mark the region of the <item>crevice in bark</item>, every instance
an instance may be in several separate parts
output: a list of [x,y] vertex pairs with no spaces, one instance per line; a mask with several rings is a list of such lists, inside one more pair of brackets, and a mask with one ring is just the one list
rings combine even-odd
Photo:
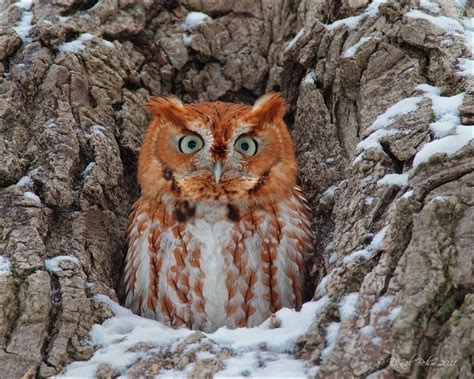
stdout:
[[393,153],[390,148],[389,144],[385,142],[380,142],[381,145],[384,152],[392,159],[394,166],[394,170],[396,174],[402,174],[403,170],[404,162],[399,160]]
[[96,5],[99,1],[100,0],[78,0],[74,2],[73,2],[72,6],[68,9],[62,12],[62,16],[70,16],[76,13],[88,10],[89,9]]
[[[59,278],[54,274],[50,272],[51,286],[51,300],[52,306],[49,315],[49,321],[48,326],[46,331],[47,335],[43,342],[43,345],[41,350],[43,355],[43,363],[50,367],[50,365],[47,361],[47,358],[50,352],[54,339],[58,332],[59,328],[57,324],[60,318],[62,311],[62,303],[60,285]],[[39,366],[37,370],[37,376],[39,371]]]

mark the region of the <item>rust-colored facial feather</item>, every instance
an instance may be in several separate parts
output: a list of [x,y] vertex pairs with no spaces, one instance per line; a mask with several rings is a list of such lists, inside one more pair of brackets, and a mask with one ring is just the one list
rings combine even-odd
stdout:
[[[213,199],[223,201],[277,202],[291,194],[296,183],[297,168],[291,138],[283,119],[285,111],[284,101],[279,94],[272,93],[260,98],[253,107],[239,104],[219,102],[184,105],[178,100],[173,98],[155,97],[150,100],[147,106],[153,117],[145,137],[140,156],[138,168],[138,178],[143,194],[153,196],[165,193],[169,193],[181,198],[193,200]],[[193,136],[202,142],[202,148],[189,154],[180,150],[180,144],[185,136]],[[256,155],[247,155],[237,149],[236,145],[244,136],[257,143]]]

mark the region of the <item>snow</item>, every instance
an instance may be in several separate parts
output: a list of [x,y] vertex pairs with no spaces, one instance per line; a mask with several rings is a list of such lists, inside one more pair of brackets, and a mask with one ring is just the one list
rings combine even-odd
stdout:
[[474,42],[471,37],[474,37],[474,17],[466,17],[463,21],[463,25],[465,30],[466,44],[469,49],[470,53],[474,53]]
[[433,134],[436,139],[423,145],[421,149],[415,156],[413,163],[413,169],[422,163],[428,161],[434,154],[443,154],[452,155],[465,146],[474,138],[474,125],[461,125],[458,108],[463,104],[464,94],[462,93],[449,97],[445,97],[441,96],[441,89],[427,84],[417,85],[416,88],[424,92],[424,96],[430,98],[432,103],[432,108],[435,115],[435,121],[429,125]]
[[304,28],[302,28],[296,35],[288,44],[288,45],[285,50],[291,48],[296,42],[304,33]]
[[349,17],[344,19],[338,20],[332,23],[327,25],[326,27],[328,30],[332,30],[342,25],[344,25],[347,27],[349,31],[352,31],[356,29],[360,23],[365,17],[364,16],[366,15],[362,14],[361,15]]
[[[275,313],[282,326],[270,330],[270,323],[268,319],[259,327],[230,329],[223,327],[212,333],[204,334],[220,346],[231,348],[234,352],[233,356],[225,361],[225,368],[214,377],[238,376],[307,377],[306,372],[308,368],[305,362],[297,360],[291,355],[297,338],[306,332],[313,322],[316,314],[329,303],[330,299],[326,296],[317,301],[305,303],[300,312],[284,308]],[[129,351],[129,348],[140,342],[146,342],[156,347],[155,352],[159,349],[166,348],[173,348],[195,332],[185,328],[173,329],[157,321],[144,318],[135,315],[129,310],[122,307],[104,295],[97,295],[96,299],[109,305],[115,315],[99,325],[94,325],[90,333],[90,340],[93,345],[101,345],[89,361],[73,362],[66,369],[64,375],[74,377],[93,377],[99,364],[106,363],[120,371],[122,375],[126,375],[126,368],[147,353]],[[169,375],[184,377],[190,365],[182,371],[160,372],[160,376]],[[262,352],[259,348],[264,344],[268,351]],[[207,353],[203,358],[209,358]]]
[[346,50],[343,54],[344,57],[352,57],[357,52],[358,48],[364,44],[366,42],[374,38],[372,37],[362,37],[357,43]]
[[369,196],[364,199],[364,204],[368,206],[372,205],[375,199],[374,198],[374,197]]
[[455,0],[456,5],[461,8],[464,9],[465,9],[467,4],[469,0]]
[[369,325],[362,327],[360,330],[360,334],[363,336],[369,336],[374,334],[375,333],[375,329],[374,326],[370,325]]
[[79,259],[73,256],[58,256],[53,258],[45,260],[45,264],[44,264],[47,271],[51,273],[57,272],[62,270],[60,266],[61,261],[67,261],[72,262],[80,266],[80,262]]
[[333,186],[328,187],[322,195],[322,197],[329,198],[333,197],[335,192],[338,187],[338,185],[331,185]]
[[389,313],[388,318],[392,323],[398,318],[401,312],[402,308],[401,306],[397,306]]
[[373,0],[368,6],[364,12],[359,15],[350,17],[336,21],[331,24],[326,25],[327,30],[333,30],[341,25],[345,25],[349,31],[355,30],[364,19],[368,17],[374,17],[378,15],[378,10],[379,6],[388,0]]
[[434,197],[431,200],[431,202],[436,201],[445,201],[449,199],[449,196],[447,195],[438,195]]
[[[29,36],[30,31],[32,28],[32,24],[31,24],[33,17],[33,13],[28,11],[29,12],[24,12],[20,21],[16,27],[14,27],[15,32],[18,34],[23,41],[29,41],[28,34]],[[18,6],[18,2],[16,5]]]
[[329,273],[329,274],[322,278],[316,289],[315,294],[319,296],[327,295],[326,294],[326,286],[329,282],[331,278],[332,274],[333,273]]
[[323,363],[328,359],[334,348],[339,334],[340,326],[340,322],[332,322],[327,326],[326,331],[325,342],[326,340],[326,347],[321,352],[321,362]]
[[41,207],[42,205],[41,199],[34,193],[29,191],[27,191],[23,193],[23,196],[31,200],[36,206]]
[[414,168],[423,163],[428,161],[434,154],[443,154],[452,155],[468,144],[474,137],[474,125],[461,125],[455,129],[458,134],[445,137],[441,139],[433,141],[424,145],[422,149],[417,153],[413,162],[413,166]]
[[193,29],[199,25],[200,24],[211,18],[207,15],[201,12],[191,12],[187,14],[185,21],[181,26],[182,29],[186,31],[189,30]]
[[83,175],[86,176],[92,171],[96,164],[96,162],[90,162],[86,167],[83,172]]
[[316,79],[316,74],[313,72],[309,72],[305,77],[303,81],[303,83],[308,84],[315,84],[317,77]]
[[[252,352],[243,354],[242,358],[239,357],[235,358],[233,357],[225,361],[225,369],[215,374],[213,378],[244,377],[248,376],[257,377],[272,377],[295,378],[299,378],[306,377],[305,372],[307,368],[304,362],[279,355],[272,355],[265,352]],[[263,364],[263,368],[258,366]]]
[[91,127],[93,135],[94,134],[104,134],[102,133],[106,130],[104,126],[97,124],[95,124]]
[[81,51],[87,47],[82,43],[91,40],[95,37],[93,34],[87,33],[83,33],[75,40],[61,44],[59,47],[59,51],[61,52],[68,53],[76,53]]
[[53,119],[49,119],[45,125],[45,128],[51,129],[53,128],[57,128],[57,124],[55,123]]
[[391,303],[392,303],[394,299],[394,295],[387,295],[379,298],[377,301],[372,307],[370,311],[372,315],[374,315],[382,312],[386,310]]
[[386,226],[378,232],[373,238],[370,244],[365,248],[354,252],[347,256],[343,260],[343,265],[348,265],[355,262],[361,258],[367,260],[371,258],[376,252],[380,250],[382,243],[388,228],[388,226]]
[[380,337],[376,337],[372,338],[372,343],[376,346],[381,346],[383,341],[382,340]]
[[414,192],[415,191],[411,190],[402,195],[402,198],[410,198],[413,194]]
[[379,115],[373,123],[368,129],[368,131],[375,131],[381,129],[390,125],[400,116],[408,114],[413,112],[417,110],[419,104],[423,98],[419,96],[417,97],[412,97],[406,98],[389,107],[383,114]]
[[460,58],[459,61],[460,62],[459,64],[460,74],[464,76],[469,76],[473,75],[474,71],[474,60],[472,59]]
[[16,6],[16,7],[27,10],[30,10],[32,5],[32,0],[20,0],[13,4]]
[[284,308],[276,312],[276,316],[281,322],[281,327],[274,329],[269,329],[270,321],[266,320],[263,324],[255,328],[241,328],[233,329],[221,328],[211,334],[206,334],[209,338],[223,346],[227,346],[239,351],[248,351],[263,343],[271,350],[280,353],[292,351],[297,337],[305,333],[313,321],[315,316],[329,301],[329,297],[324,297],[317,301],[305,303],[300,312]]
[[190,46],[190,45],[192,41],[192,37],[191,35],[183,34],[183,42],[184,46]]
[[388,174],[386,175],[382,178],[377,181],[377,186],[395,186],[404,187],[408,186],[408,178],[409,174],[407,173],[403,173],[405,174]]
[[437,13],[441,10],[439,5],[428,0],[420,0],[420,8],[429,11],[433,13]]
[[350,318],[356,314],[357,306],[356,308],[359,297],[359,294],[356,292],[355,292],[344,295],[340,301],[338,307],[340,315],[341,321],[345,321],[350,319]]
[[32,180],[30,176],[26,175],[19,179],[19,181],[15,185],[20,187],[28,185],[32,183]]
[[0,256],[0,274],[7,274],[11,272],[11,265],[10,261],[6,258],[2,256]]
[[[399,132],[395,130],[379,129],[357,144],[357,148],[360,150],[367,150],[371,148],[382,149],[380,142],[384,137],[386,137],[398,134]],[[352,163],[353,164],[357,163],[362,158],[358,156]]]
[[404,15],[407,17],[417,19],[424,19],[449,33],[462,33],[463,29],[462,25],[458,21],[453,18],[444,16],[432,16],[418,10],[411,10]]

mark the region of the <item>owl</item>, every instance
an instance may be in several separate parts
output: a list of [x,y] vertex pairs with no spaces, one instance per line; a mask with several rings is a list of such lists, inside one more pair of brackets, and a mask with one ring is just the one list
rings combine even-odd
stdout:
[[147,105],[153,119],[146,133],[139,157],[137,175],[141,193],[130,214],[128,230],[128,250],[124,275],[125,305],[135,313],[177,327],[181,326],[211,332],[222,326],[230,328],[256,326],[282,307],[301,309],[305,279],[305,259],[312,247],[308,207],[296,183],[297,167],[291,137],[284,121],[285,105],[280,94],[272,93],[259,98],[254,106],[217,102],[184,105],[177,98],[153,97]]

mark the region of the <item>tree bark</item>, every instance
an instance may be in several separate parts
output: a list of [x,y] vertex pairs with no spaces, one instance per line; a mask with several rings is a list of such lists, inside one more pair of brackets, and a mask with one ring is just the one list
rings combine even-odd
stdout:
[[[314,212],[313,227],[317,237],[313,273],[314,299],[329,298],[306,335],[299,339],[294,354],[318,368],[318,377],[458,377],[472,377],[474,308],[472,236],[474,174],[472,134],[461,149],[436,155],[420,163],[421,152],[429,143],[446,136],[435,133],[433,124],[442,116],[437,105],[460,100],[458,127],[472,128],[474,116],[474,80],[459,67],[470,55],[464,35],[463,17],[474,15],[468,4],[464,10],[449,0],[432,0],[432,9],[421,8],[418,1],[325,0],[197,1],[60,0],[28,3],[5,0],[0,6],[0,231],[0,368],[0,377],[46,377],[60,373],[69,362],[91,358],[95,348],[86,343],[90,328],[113,314],[108,306],[93,296],[100,292],[118,301],[117,292],[126,251],[125,231],[128,212],[139,191],[135,180],[138,151],[149,119],[143,105],[151,95],[175,94],[185,102],[218,100],[251,103],[268,90],[282,91],[288,103],[287,121],[292,132],[300,167],[300,181]],[[392,114],[382,126],[378,117],[407,97],[417,106],[408,113]],[[400,364],[415,356],[455,361],[453,365]],[[189,11],[198,11],[209,15],[199,25],[184,25]],[[334,344],[327,341],[328,326],[339,329]],[[196,375],[216,372],[222,364],[212,370],[196,363]],[[138,362],[129,370],[139,377],[147,364]],[[451,18],[451,29],[435,23],[443,16]],[[436,19],[412,16],[416,8]],[[346,314],[349,298],[356,309]],[[438,88],[437,96],[432,87],[416,87],[424,83]],[[453,126],[445,135],[461,133]]]

